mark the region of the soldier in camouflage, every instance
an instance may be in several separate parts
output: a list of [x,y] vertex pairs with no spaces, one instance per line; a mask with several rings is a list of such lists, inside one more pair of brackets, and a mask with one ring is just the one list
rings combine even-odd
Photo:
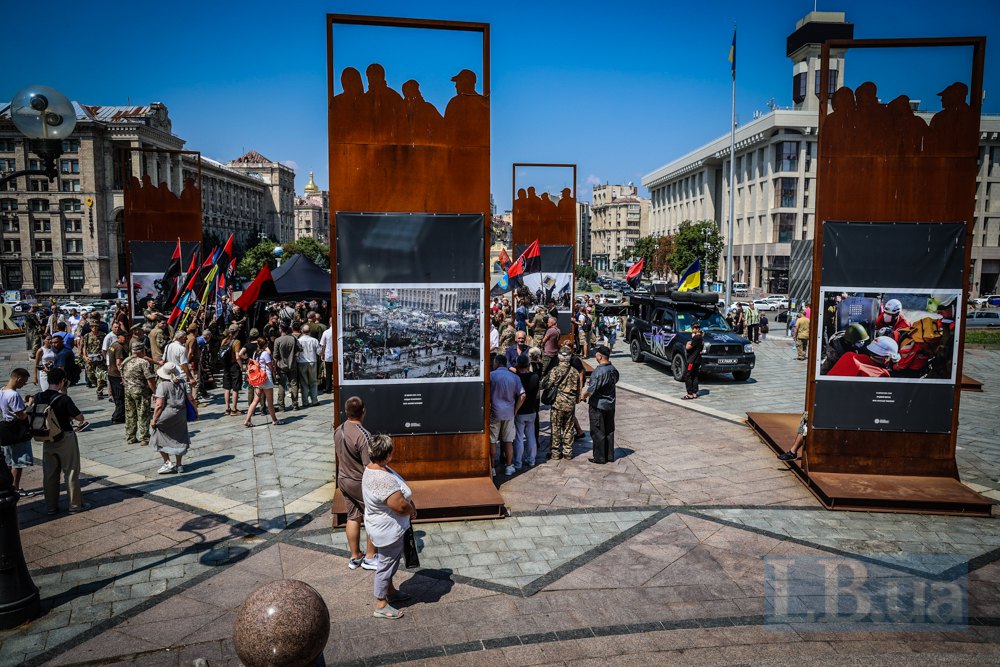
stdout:
[[86,373],[89,382],[96,386],[98,400],[105,398],[104,390],[107,385],[107,369],[103,346],[104,334],[99,330],[97,318],[93,318],[88,333],[84,336],[83,347]]
[[530,322],[529,327],[533,342],[533,346],[541,348],[541,344],[547,329],[547,313],[542,305],[537,307],[533,320]]
[[130,345],[131,355],[121,366],[122,379],[125,393],[126,425],[126,440],[129,445],[142,441],[143,446],[148,444],[151,413],[151,397],[155,388],[156,376],[153,363],[146,357],[143,342],[134,340]]
[[572,455],[572,448],[575,437],[574,417],[576,404],[580,397],[580,375],[570,364],[572,349],[566,344],[559,349],[558,362],[542,380],[542,391],[554,385],[558,388],[557,396],[552,405],[550,417],[552,459],[557,460],[563,458],[570,459]]
[[509,319],[505,319],[502,326],[498,348],[501,354],[503,353],[514,343],[516,332],[513,322]]

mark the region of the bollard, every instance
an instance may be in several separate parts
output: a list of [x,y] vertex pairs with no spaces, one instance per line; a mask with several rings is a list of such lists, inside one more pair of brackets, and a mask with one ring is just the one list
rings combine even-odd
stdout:
[[316,590],[304,582],[288,579],[265,584],[249,595],[237,611],[234,623],[233,641],[237,654],[245,667],[307,667],[313,665],[325,648],[330,632],[330,617],[326,604]]

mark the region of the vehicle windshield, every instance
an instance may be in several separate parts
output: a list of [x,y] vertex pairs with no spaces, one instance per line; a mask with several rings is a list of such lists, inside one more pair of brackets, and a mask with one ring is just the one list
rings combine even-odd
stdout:
[[687,332],[691,330],[691,326],[696,322],[700,323],[703,331],[727,332],[731,330],[723,317],[718,313],[705,311],[699,312],[682,311],[677,313],[677,331],[683,332]]

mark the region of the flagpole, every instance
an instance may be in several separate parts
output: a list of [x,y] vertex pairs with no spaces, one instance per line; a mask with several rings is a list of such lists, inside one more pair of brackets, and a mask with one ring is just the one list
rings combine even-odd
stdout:
[[729,217],[728,222],[727,245],[726,307],[731,307],[732,291],[733,261],[733,246],[735,199],[735,144],[736,108],[735,33],[735,23],[734,25],[734,45],[732,79],[732,105],[730,149],[729,192]]

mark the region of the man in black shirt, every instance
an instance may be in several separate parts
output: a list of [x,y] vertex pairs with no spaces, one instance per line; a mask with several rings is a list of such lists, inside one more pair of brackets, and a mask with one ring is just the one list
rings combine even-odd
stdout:
[[687,366],[685,374],[685,381],[687,392],[682,398],[688,400],[698,398],[699,387],[698,384],[698,376],[702,360],[703,342],[703,336],[700,323],[695,322],[691,327],[692,336],[691,340],[687,342],[685,346],[687,358]]
[[593,445],[593,457],[588,459],[591,463],[602,464],[614,462],[615,458],[614,431],[615,433],[616,385],[620,374],[610,361],[611,350],[603,344],[595,348],[595,355],[598,365],[592,372],[588,386],[583,395],[583,399],[588,401],[590,428]]
[[80,456],[77,436],[72,424],[74,420],[78,423],[77,431],[86,427],[87,423],[82,414],[71,398],[64,394],[67,380],[65,372],[60,368],[53,368],[48,372],[49,389],[34,396],[34,405],[49,404],[62,430],[55,440],[43,442],[43,482],[44,496],[48,515],[55,515],[59,510],[59,490],[60,472],[65,477],[70,513],[76,513],[89,509],[90,505],[82,502],[82,495],[79,482],[80,466]]

